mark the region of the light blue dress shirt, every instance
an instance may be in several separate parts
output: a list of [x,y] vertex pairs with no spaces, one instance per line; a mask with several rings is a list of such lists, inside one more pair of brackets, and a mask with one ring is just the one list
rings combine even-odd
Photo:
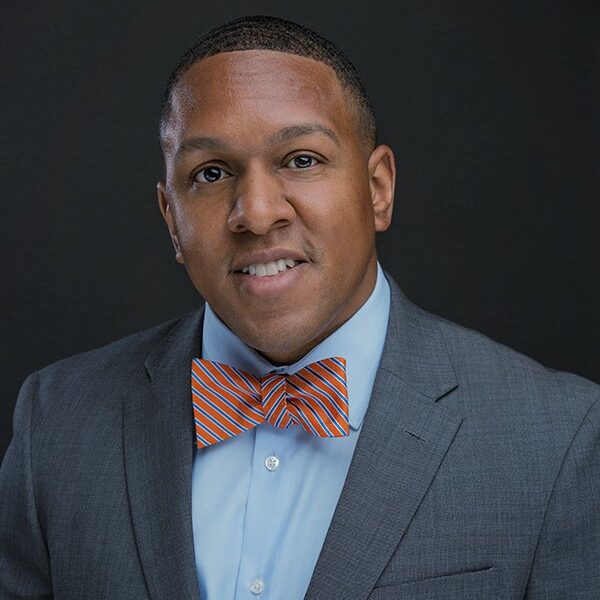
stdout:
[[370,397],[386,334],[390,302],[389,286],[378,262],[376,284],[370,298],[348,321],[297,362],[285,367],[275,367],[237,337],[206,304],[203,329],[202,358],[225,363],[260,376],[275,370],[281,373],[293,373],[312,362],[332,356],[346,357],[350,436],[339,438],[322,438],[310,435],[297,426],[281,430],[266,423],[218,444],[196,451],[192,479],[192,516],[196,566],[202,600],[300,600],[305,595],[344,483]]

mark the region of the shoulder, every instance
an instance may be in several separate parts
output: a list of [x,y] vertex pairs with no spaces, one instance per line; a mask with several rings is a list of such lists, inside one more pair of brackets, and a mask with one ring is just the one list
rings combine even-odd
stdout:
[[[393,320],[396,324],[396,345],[403,349],[394,356],[410,366],[410,373],[419,372],[419,380],[430,381],[441,373],[447,381],[453,380],[455,386],[445,385],[447,395],[438,402],[464,416],[475,434],[488,439],[501,438],[517,442],[519,438],[539,441],[542,446],[551,446],[553,439],[561,447],[600,406],[600,386],[578,375],[550,368],[527,356],[485,335],[422,309],[408,299],[389,276],[392,293]],[[398,370],[408,371],[406,366],[398,366]]]
[[109,371],[114,378],[120,375],[126,375],[128,371],[143,362],[149,353],[185,316],[181,316],[114,341],[106,345],[65,358],[51,364],[39,370],[38,375],[44,380],[86,376],[98,377]]
[[497,397],[501,393],[502,397],[526,399],[547,405],[558,402],[563,406],[583,404],[588,405],[600,396],[600,386],[581,376],[547,367],[532,358],[496,341],[481,333],[439,317],[432,315],[442,335],[460,384],[472,390],[487,391],[486,396]]
[[534,464],[543,465],[553,477],[572,442],[578,434],[593,440],[600,435],[600,386],[578,375],[549,368],[529,357],[487,337],[483,334],[436,316],[434,321],[441,332],[454,369],[458,385],[453,399],[447,399],[465,418],[464,424],[478,455],[486,458],[490,464],[511,464],[517,473]]
[[447,371],[452,371],[462,397],[471,398],[483,412],[493,405],[509,413],[519,409],[523,411],[543,409],[545,413],[555,407],[564,412],[572,408],[578,414],[589,407],[600,395],[600,386],[584,377],[547,367],[532,358],[497,341],[479,332],[422,309],[407,298],[392,277],[387,276],[392,296],[390,320],[393,324],[396,351],[394,356],[405,364],[410,363],[411,372],[420,371],[422,378],[432,378],[437,371],[447,376]]
[[132,334],[101,347],[67,357],[49,365],[30,375],[23,386],[22,393],[26,390],[35,391],[34,412],[38,413],[40,420],[51,414],[56,416],[70,414],[79,407],[89,409],[95,407],[106,409],[120,401],[123,393],[132,387],[148,380],[144,364],[147,358],[161,343],[186,322],[197,323],[199,311],[194,311],[147,329]]
[[[581,462],[597,463],[600,438],[600,385],[580,376],[546,367],[537,361],[478,332],[423,310],[410,303],[405,312],[420,331],[429,331],[427,338],[420,333],[420,338],[444,347],[435,355],[443,366],[451,365],[455,386],[435,402],[439,409],[461,417],[460,431],[454,448],[455,456],[463,456],[456,464],[478,464],[486,475],[507,490],[523,490],[528,485],[536,489],[550,490],[562,468],[566,472],[576,470]],[[423,369],[435,370],[436,365],[431,363]],[[531,478],[531,484],[525,484],[526,478]]]

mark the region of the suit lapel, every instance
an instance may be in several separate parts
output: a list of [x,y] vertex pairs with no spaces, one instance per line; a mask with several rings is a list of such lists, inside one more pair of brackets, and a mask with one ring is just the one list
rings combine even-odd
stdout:
[[363,599],[367,597],[400,541],[433,479],[462,421],[462,417],[446,409],[438,400],[458,385],[436,321],[433,317],[410,303],[388,275],[392,296],[387,336],[373,391],[347,477],[310,583],[305,600]]
[[196,576],[191,513],[191,487],[194,438],[190,396],[190,360],[200,354],[201,328],[203,311],[198,311],[180,320],[149,356],[145,363],[148,378],[124,397],[124,446],[127,486],[135,535],[140,558],[150,597],[154,600],[169,598],[196,600],[200,599]]

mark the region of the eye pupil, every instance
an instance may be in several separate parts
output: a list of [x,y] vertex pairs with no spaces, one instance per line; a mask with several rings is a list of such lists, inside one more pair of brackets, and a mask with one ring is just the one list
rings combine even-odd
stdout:
[[221,177],[222,172],[220,168],[216,167],[209,167],[203,170],[204,179],[209,182],[213,182],[219,180]]
[[303,168],[308,167],[312,165],[312,157],[306,156],[299,156],[294,158],[294,162],[295,166],[299,168]]

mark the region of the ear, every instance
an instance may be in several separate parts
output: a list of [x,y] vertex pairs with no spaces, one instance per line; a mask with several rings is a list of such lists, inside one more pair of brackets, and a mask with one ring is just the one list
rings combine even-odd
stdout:
[[173,216],[167,194],[166,188],[164,182],[160,181],[156,185],[157,191],[157,195],[160,211],[167,225],[175,252],[175,260],[181,264],[184,264],[184,258],[181,249],[174,222]]
[[372,152],[368,161],[368,174],[374,217],[375,231],[380,232],[387,230],[391,223],[393,208],[396,171],[394,156],[390,147],[382,144],[376,147]]

